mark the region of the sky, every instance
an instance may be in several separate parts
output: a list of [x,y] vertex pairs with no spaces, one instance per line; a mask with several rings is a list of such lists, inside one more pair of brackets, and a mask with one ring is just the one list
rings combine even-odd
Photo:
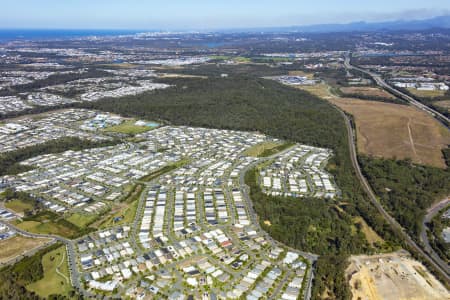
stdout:
[[262,27],[270,27],[332,23],[346,23],[356,21],[366,21],[370,22],[403,19],[422,19],[446,14],[450,14],[450,0],[444,0],[311,0],[198,0],[73,0],[1,0],[0,7],[0,28],[54,29],[110,29],[199,30]]

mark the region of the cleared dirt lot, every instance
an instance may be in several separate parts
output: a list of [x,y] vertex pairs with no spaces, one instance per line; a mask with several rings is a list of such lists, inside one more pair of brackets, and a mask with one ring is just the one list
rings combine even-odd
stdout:
[[450,144],[450,134],[448,130],[426,113],[411,106],[355,99],[351,98],[341,98],[331,94],[325,84],[312,87],[301,87],[331,102],[353,116],[356,124],[357,140],[358,152],[377,157],[404,159],[409,157],[415,163],[428,165],[442,168],[446,167],[444,159],[441,150]]
[[391,94],[379,88],[369,87],[343,87],[339,89],[345,94],[358,95],[360,95],[370,97],[374,97],[390,99],[395,99],[395,97]]
[[428,300],[437,299],[441,300],[450,299],[450,294],[441,283],[434,278],[425,268],[421,263],[412,259],[405,252],[395,252],[397,253],[368,256],[352,256],[350,259],[350,264],[346,271],[346,275],[349,280],[354,300],[395,300],[408,299],[413,300],[426,299]]
[[445,148],[450,142],[450,134],[444,127],[427,114],[410,106],[342,98],[334,98],[329,100],[354,117],[356,125],[358,150],[362,153],[377,157],[396,158],[401,159],[410,158],[416,163],[434,166],[443,168],[446,166],[441,149]]
[[26,253],[36,248],[41,246],[50,241],[50,239],[38,239],[30,238],[18,235],[17,236],[10,238],[6,240],[0,241],[0,263],[4,263],[15,258],[16,257]]

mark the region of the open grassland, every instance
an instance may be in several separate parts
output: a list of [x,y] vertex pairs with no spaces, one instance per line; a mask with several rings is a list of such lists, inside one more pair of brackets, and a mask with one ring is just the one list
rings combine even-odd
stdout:
[[17,227],[21,229],[32,233],[43,234],[53,234],[66,237],[69,237],[75,234],[72,230],[63,226],[61,226],[53,222],[43,222],[35,221],[29,220],[31,221],[25,221],[18,224],[17,223]]
[[440,107],[445,108],[450,112],[450,100],[441,100],[443,101],[439,101],[433,102],[433,104]]
[[134,220],[139,202],[139,199],[143,191],[143,185],[139,184],[131,188],[126,198],[122,202],[117,204],[113,206],[111,210],[101,218],[91,225],[91,227],[96,228],[105,228],[116,225],[125,224],[130,224]]
[[362,232],[363,232],[368,242],[371,246],[382,245],[384,244],[384,240],[369,226],[368,225],[363,218],[359,217],[355,217],[354,220],[356,226],[360,227]]
[[193,75],[187,74],[169,73],[164,73],[159,75],[160,78],[192,78],[205,79],[209,78],[206,76]]
[[66,220],[75,225],[81,228],[83,228],[87,226],[93,222],[98,218],[98,215],[94,214],[76,213],[75,213],[66,219]]
[[331,102],[349,114],[353,116],[356,126],[358,152],[376,157],[403,159],[409,158],[415,163],[445,168],[446,166],[442,151],[450,142],[450,133],[438,122],[426,113],[410,106],[338,97],[330,93],[326,84],[302,88]]
[[132,223],[136,214],[137,207],[139,202],[139,198],[130,203],[125,202],[119,204],[112,209],[110,213],[103,218],[101,223],[99,224],[99,228],[105,228],[118,225],[128,224]]
[[283,144],[271,141],[267,141],[269,142],[264,142],[253,146],[247,149],[244,153],[246,155],[254,157],[258,157],[262,155],[265,151],[273,149]]
[[4,263],[9,261],[34,249],[41,246],[50,241],[50,239],[30,238],[18,235],[11,238],[1,241],[0,242],[0,263]]
[[421,263],[412,259],[401,253],[388,254],[369,256],[352,256],[350,259],[350,266],[346,269],[346,274],[350,284],[353,296],[353,300],[361,299],[374,300],[422,299],[450,299],[450,294],[441,283],[434,278]]
[[287,73],[291,76],[303,76],[308,78],[309,79],[314,79],[314,74],[312,73],[308,73],[300,70],[296,70],[294,71],[290,71]]
[[326,99],[336,97],[330,93],[330,89],[329,86],[323,83],[319,83],[321,84],[311,85],[303,85],[295,86],[296,88],[307,91],[321,98]]
[[450,134],[441,124],[436,121],[429,115],[410,106],[360,100],[341,98],[336,98],[329,100],[354,117],[356,125],[358,151],[365,154],[378,157],[404,159],[409,158],[415,163],[445,168],[446,166],[442,151],[450,142]]
[[82,229],[67,221],[63,219],[58,215],[49,211],[45,211],[31,217],[24,218],[23,222],[17,221],[16,226],[21,229],[32,233],[43,234],[51,234],[58,235],[63,237],[72,238],[84,233],[80,230]]
[[23,215],[24,211],[33,209],[33,205],[32,204],[18,199],[13,199],[15,200],[8,201],[5,203],[5,207],[19,214]]
[[414,89],[415,88],[408,88],[408,91],[412,94],[419,97],[428,98],[433,98],[440,97],[444,96],[446,92],[441,90],[426,91]]
[[28,285],[27,289],[36,293],[42,297],[47,297],[52,294],[58,294],[67,296],[72,288],[70,284],[66,249],[64,245],[44,255],[41,261],[44,273],[43,278]]
[[358,95],[366,97],[384,98],[389,99],[395,99],[395,97],[391,94],[383,90],[383,89],[371,87],[341,87],[340,89],[343,94],[352,95]]
[[135,120],[130,120],[122,123],[122,124],[106,128],[105,131],[107,132],[111,132],[134,135],[145,132],[151,130],[152,128],[148,126],[141,126],[135,125]]

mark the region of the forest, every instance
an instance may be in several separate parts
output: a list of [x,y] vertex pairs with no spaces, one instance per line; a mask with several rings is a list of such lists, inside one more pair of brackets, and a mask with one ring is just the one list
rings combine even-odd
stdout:
[[376,159],[362,156],[358,158],[361,164],[363,173],[367,179],[384,206],[395,218],[412,236],[417,238],[421,229],[421,224],[427,210],[435,202],[449,195],[450,191],[450,168],[443,169],[413,164],[410,160],[403,160]]

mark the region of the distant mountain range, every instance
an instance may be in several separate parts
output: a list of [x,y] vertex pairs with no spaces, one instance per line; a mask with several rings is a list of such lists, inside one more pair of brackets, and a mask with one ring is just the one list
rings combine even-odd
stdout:
[[382,22],[363,22],[365,21],[342,24],[322,24],[302,26],[279,27],[263,28],[255,28],[249,29],[246,31],[259,32],[293,32],[316,33],[339,32],[351,32],[374,31],[397,31],[410,30],[412,31],[434,29],[439,28],[450,29],[450,14],[429,19],[415,20],[402,20]]

